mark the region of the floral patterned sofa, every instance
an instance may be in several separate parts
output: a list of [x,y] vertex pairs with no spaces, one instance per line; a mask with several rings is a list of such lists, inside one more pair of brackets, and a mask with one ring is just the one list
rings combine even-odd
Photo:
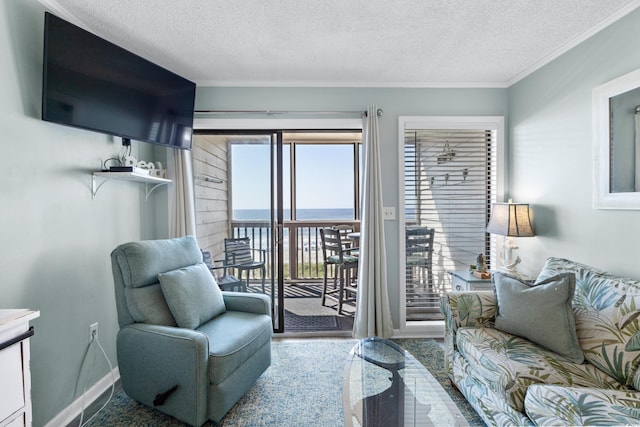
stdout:
[[494,273],[494,292],[453,292],[441,297],[440,307],[445,319],[445,366],[451,379],[482,418],[489,425],[640,425],[640,281],[619,277],[566,259],[548,258],[535,284],[527,284],[509,276]]

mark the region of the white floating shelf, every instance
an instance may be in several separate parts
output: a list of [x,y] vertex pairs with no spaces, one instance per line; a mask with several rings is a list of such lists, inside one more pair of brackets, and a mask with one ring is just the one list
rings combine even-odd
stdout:
[[[173,182],[172,180],[164,178],[155,177],[150,175],[131,172],[94,172],[92,175],[92,198],[95,199],[98,191],[103,184],[110,179],[124,180],[146,184],[146,198],[148,199],[149,195],[159,186],[168,184]],[[101,183],[97,184],[97,178],[102,178],[103,180]],[[154,185],[150,189],[149,185]]]

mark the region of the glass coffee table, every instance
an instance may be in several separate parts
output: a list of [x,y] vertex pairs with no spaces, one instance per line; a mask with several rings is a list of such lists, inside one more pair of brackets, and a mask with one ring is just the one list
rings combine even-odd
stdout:
[[385,339],[374,337],[360,340],[350,352],[346,363],[343,390],[343,397],[345,426],[377,427],[400,426],[468,426],[467,422],[447,393],[425,367],[421,364],[409,353],[393,342]]

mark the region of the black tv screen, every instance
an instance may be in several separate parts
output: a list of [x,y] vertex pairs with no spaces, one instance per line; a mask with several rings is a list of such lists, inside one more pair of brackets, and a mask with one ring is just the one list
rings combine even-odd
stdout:
[[49,13],[45,13],[42,112],[43,120],[104,133],[124,138],[184,149],[191,149],[196,84],[120,47]]

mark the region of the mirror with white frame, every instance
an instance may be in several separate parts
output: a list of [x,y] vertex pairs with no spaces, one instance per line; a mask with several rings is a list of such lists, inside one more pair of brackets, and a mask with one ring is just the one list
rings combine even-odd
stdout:
[[595,209],[640,209],[640,69],[596,87],[593,91],[594,161],[594,182],[593,203]]

